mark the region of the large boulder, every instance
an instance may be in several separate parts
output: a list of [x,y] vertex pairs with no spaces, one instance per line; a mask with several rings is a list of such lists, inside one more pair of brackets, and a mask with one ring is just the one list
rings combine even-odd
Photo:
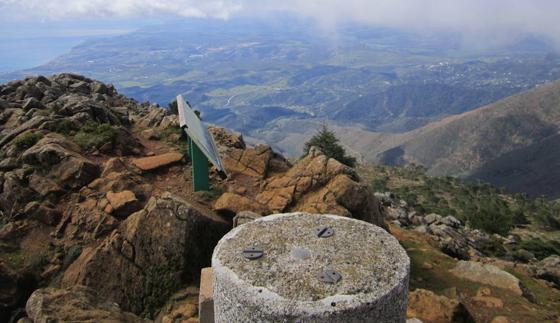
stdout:
[[26,306],[26,313],[31,320],[36,323],[59,322],[89,322],[93,323],[102,322],[121,322],[125,323],[150,322],[131,313],[120,310],[119,305],[101,298],[95,290],[82,286],[72,286],[66,289],[48,288],[39,289],[34,292],[28,300]]
[[7,217],[11,217],[16,215],[22,211],[26,204],[36,199],[37,199],[37,194],[26,186],[26,175],[22,168],[14,171],[3,173],[0,179],[0,211]]
[[290,165],[284,157],[276,153],[267,145],[259,144],[254,147],[247,147],[241,134],[219,127],[210,126],[209,131],[215,141],[223,163],[231,178],[246,177],[261,180],[275,173],[288,171]]
[[438,240],[440,249],[445,253],[453,257],[463,260],[470,260],[473,256],[478,257],[482,256],[482,253],[478,250],[481,240],[488,237],[483,234],[479,235],[477,230],[468,230],[464,228],[455,228],[446,224],[441,223],[438,221],[434,222],[427,227],[427,232],[434,236]]
[[536,277],[552,282],[556,287],[556,288],[560,288],[560,256],[556,255],[552,255],[544,259],[537,264],[535,274]]
[[225,192],[227,193],[222,194],[214,204],[214,209],[218,212],[224,215],[228,215],[233,216],[242,211],[251,210],[256,210],[260,215],[266,207],[262,206],[257,206],[255,202],[249,198],[235,193]]
[[227,129],[220,127],[213,126],[209,126],[208,129],[220,151],[220,152],[224,152],[228,149],[246,149],[246,145],[244,141],[243,136],[239,133],[230,131]]
[[144,116],[137,121],[137,125],[141,127],[151,128],[159,126],[162,121],[167,114],[167,112],[165,109],[154,107],[149,112],[149,113]]
[[479,283],[508,290],[519,296],[528,296],[528,290],[523,285],[520,280],[511,274],[491,264],[486,264],[470,261],[459,261],[456,266],[450,272],[458,277]]
[[151,198],[143,209],[131,215],[99,245],[85,249],[80,256],[65,272],[62,282],[62,286],[72,286],[76,284],[82,284],[98,290],[103,297],[118,303],[126,310],[151,315],[166,301],[168,297],[184,283],[196,281],[200,274],[200,268],[208,266],[214,246],[221,237],[229,228],[228,223],[215,215],[203,213],[185,201],[166,192],[163,196]]
[[22,156],[23,161],[28,164],[39,167],[45,170],[45,176],[53,180],[63,187],[68,188],[78,188],[86,185],[98,176],[100,171],[99,166],[80,154],[81,148],[63,136],[55,133],[50,133],[40,140],[33,146],[25,151]]
[[270,146],[264,145],[257,145],[256,147],[245,149],[233,149],[222,158],[225,167],[231,174],[241,174],[252,177],[263,178],[267,176],[269,163],[274,154]]

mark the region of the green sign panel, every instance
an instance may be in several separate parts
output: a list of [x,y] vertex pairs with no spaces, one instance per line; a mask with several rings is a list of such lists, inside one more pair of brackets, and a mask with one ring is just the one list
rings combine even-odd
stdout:
[[223,176],[227,176],[225,169],[222,163],[213,139],[207,128],[198,117],[195,113],[185,102],[180,94],[177,98],[180,126],[186,133],[189,139],[189,151],[192,162],[193,191],[209,190],[209,162],[212,163]]

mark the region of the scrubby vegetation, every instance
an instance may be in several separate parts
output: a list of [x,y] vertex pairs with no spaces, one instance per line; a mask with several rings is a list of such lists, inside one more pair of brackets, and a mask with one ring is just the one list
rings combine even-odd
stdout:
[[65,118],[61,119],[56,119],[53,123],[49,128],[51,131],[62,134],[67,136],[71,135],[75,133],[77,129],[75,124],[71,121]]
[[444,216],[452,215],[469,224],[471,227],[481,229],[489,233],[507,234],[513,227],[531,224],[547,230],[555,230],[560,228],[560,203],[542,198],[533,199],[523,194],[509,195],[502,190],[482,182],[465,182],[459,179],[451,177],[430,177],[425,174],[425,169],[419,166],[412,165],[404,167],[392,167],[376,166],[365,172],[374,190],[379,192],[392,191],[397,197],[406,201],[410,207],[421,213],[436,213]]
[[308,154],[311,147],[316,147],[320,149],[327,157],[333,158],[346,165],[352,167],[354,167],[356,163],[356,159],[353,157],[347,155],[343,147],[339,144],[339,140],[336,136],[334,132],[329,129],[326,125],[322,125],[320,129],[317,132],[309,141],[305,143],[304,151],[304,155]]
[[30,132],[22,135],[21,135],[14,140],[14,144],[17,150],[22,151],[31,147],[40,140],[43,136],[42,134],[34,132]]
[[109,124],[105,123],[97,123],[89,122],[76,133],[73,139],[79,145],[84,149],[88,150],[101,147],[104,144],[112,141],[115,137],[117,133],[115,129]]
[[522,250],[526,250],[533,254],[536,258],[540,260],[545,258],[553,254],[560,255],[560,241],[550,240],[546,240],[539,238],[529,238],[521,241],[517,247],[517,253]]

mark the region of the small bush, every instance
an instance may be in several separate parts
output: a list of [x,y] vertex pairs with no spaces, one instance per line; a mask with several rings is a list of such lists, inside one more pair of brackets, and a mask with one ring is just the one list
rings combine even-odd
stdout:
[[551,240],[545,240],[538,238],[530,238],[532,239],[522,240],[516,247],[517,250],[522,249],[526,250],[534,254],[537,259],[541,260],[549,256],[554,255],[560,255],[560,242]]
[[203,191],[195,192],[196,195],[201,199],[207,202],[213,201],[214,200],[221,196],[225,191],[224,187],[223,187],[219,185],[212,185],[209,191]]
[[74,136],[74,141],[83,148],[88,150],[101,147],[104,144],[113,141],[117,133],[117,131],[109,124],[104,123],[100,124],[89,122]]
[[540,209],[534,214],[533,218],[540,227],[547,229],[560,229],[560,215],[550,209]]
[[54,132],[62,134],[67,136],[73,134],[77,129],[74,123],[71,121],[67,119],[58,119],[50,126],[50,130]]
[[512,218],[509,214],[495,211],[490,211],[486,209],[482,209],[477,212],[473,213],[468,216],[468,222],[473,228],[480,229],[486,232],[491,234],[496,233],[504,236],[511,230],[513,226],[513,222]]
[[506,250],[503,246],[502,242],[499,241],[493,237],[490,238],[490,239],[482,241],[479,247],[481,252],[488,256],[497,257],[501,257],[505,255],[506,254]]
[[376,192],[384,192],[388,190],[387,185],[389,178],[390,177],[385,176],[383,177],[374,179],[371,184],[372,189]]
[[31,147],[37,143],[43,136],[42,134],[38,133],[27,133],[18,137],[14,140],[14,144],[16,148],[18,151],[22,151]]

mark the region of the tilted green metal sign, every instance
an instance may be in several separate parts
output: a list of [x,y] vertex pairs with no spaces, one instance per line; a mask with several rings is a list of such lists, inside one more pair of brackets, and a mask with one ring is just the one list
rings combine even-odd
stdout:
[[177,98],[180,127],[185,131],[188,136],[189,151],[192,162],[193,191],[209,190],[209,162],[212,163],[223,176],[227,176],[225,169],[221,161],[213,139],[207,128],[195,113],[185,102],[180,94]]

